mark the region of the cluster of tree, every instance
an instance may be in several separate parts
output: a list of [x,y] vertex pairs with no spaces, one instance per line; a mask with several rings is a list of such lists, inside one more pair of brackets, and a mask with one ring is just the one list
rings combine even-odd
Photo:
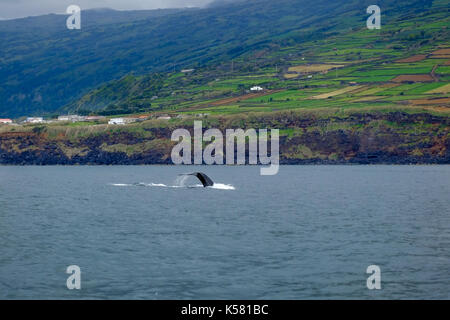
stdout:
[[148,110],[151,106],[151,101],[153,97],[158,95],[164,84],[165,76],[157,73],[153,73],[145,76],[140,76],[128,75],[123,77],[119,80],[108,83],[89,93],[75,103],[67,107],[68,110],[74,110],[80,114],[87,111],[100,111],[108,115],[119,114],[123,110],[127,113],[138,110]]
[[132,114],[146,112],[151,111],[152,104],[149,102],[145,101],[141,102],[135,101],[130,101],[132,102],[116,104],[112,104],[108,106],[104,109],[96,113],[100,114],[98,115],[109,116],[123,114]]

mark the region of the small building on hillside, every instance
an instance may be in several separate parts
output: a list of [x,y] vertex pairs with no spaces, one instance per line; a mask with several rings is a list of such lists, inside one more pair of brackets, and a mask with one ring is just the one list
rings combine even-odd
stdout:
[[136,118],[138,122],[139,121],[144,121],[150,119],[151,116],[149,115],[141,115]]
[[44,123],[44,121],[43,117],[27,117],[27,120],[26,118],[25,123],[37,124],[38,123]]
[[70,121],[70,116],[66,115],[62,116],[58,116],[58,121]]
[[103,116],[86,116],[85,119],[87,121],[100,121],[105,119],[107,117]]
[[249,89],[251,90],[249,91],[254,92],[261,92],[265,90],[261,87],[259,86],[255,86]]
[[136,122],[139,119],[135,118],[113,118],[109,120],[108,124],[111,125],[124,125]]
[[63,115],[58,117],[58,121],[66,121],[75,122],[86,121],[86,117],[77,115]]
[[158,117],[157,116],[157,120],[169,120],[172,118],[168,115],[162,115]]
[[195,69],[184,69],[180,71],[183,73],[191,73],[195,71]]
[[0,119],[0,124],[11,124],[14,122],[10,119]]

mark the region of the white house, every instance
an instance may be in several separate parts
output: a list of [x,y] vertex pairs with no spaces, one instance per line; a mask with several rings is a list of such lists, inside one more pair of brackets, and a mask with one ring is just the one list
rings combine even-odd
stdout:
[[43,117],[28,117],[25,122],[28,123],[44,123]]
[[70,116],[66,115],[68,116],[58,116],[58,121],[70,121]]
[[85,121],[86,119],[86,117],[77,115],[63,115],[58,117],[58,121],[69,121],[74,122]]
[[169,120],[172,118],[168,115],[163,115],[161,116],[160,116],[156,119],[159,120]]
[[123,125],[131,123],[138,121],[138,119],[134,118],[113,118],[109,120],[108,124],[113,125]]
[[255,86],[249,89],[251,90],[249,91],[254,92],[260,92],[265,90],[261,87],[259,86]]
[[87,121],[99,121],[105,119],[105,116],[86,116],[85,119]]
[[0,119],[0,124],[11,124],[13,123],[11,119]]

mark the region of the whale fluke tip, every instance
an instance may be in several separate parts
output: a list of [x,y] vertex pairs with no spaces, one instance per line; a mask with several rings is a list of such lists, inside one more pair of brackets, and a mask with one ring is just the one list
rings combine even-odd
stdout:
[[204,187],[214,186],[214,182],[205,174],[200,172],[193,172],[195,173],[178,174],[181,175],[189,175],[196,176],[202,183]]

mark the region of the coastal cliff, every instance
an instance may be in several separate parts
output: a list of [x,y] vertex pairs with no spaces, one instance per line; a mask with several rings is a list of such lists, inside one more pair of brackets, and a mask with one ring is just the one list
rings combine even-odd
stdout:
[[[450,164],[450,118],[445,114],[394,112],[385,113],[363,112],[343,113],[328,111],[326,115],[316,112],[290,112],[263,114],[251,114],[228,117],[209,117],[203,120],[203,129],[216,128],[221,130],[243,128],[280,129],[280,163],[285,164]],[[193,119],[181,120],[175,119],[170,121],[152,120],[132,125],[122,126],[95,125],[78,127],[49,125],[43,126],[9,126],[0,130],[0,164],[5,165],[120,165],[171,164],[171,150],[176,143],[169,140],[174,129],[184,128],[193,133]]]

